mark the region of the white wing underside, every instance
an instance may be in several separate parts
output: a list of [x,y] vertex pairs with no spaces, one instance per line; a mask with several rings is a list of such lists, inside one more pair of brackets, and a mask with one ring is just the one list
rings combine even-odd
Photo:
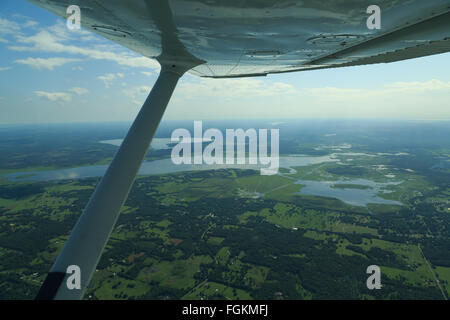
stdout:
[[[376,3],[381,9],[381,29],[369,30],[366,24],[369,15],[366,10],[373,0],[305,0],[301,1],[239,0],[107,0],[28,0],[62,17],[67,17],[66,10],[69,5],[79,5],[82,13],[82,26],[146,57],[169,63],[187,59],[199,61],[189,72],[202,77],[232,77],[255,76],[267,74],[392,62],[446,52],[450,51],[450,0],[380,0]],[[162,4],[166,4],[167,10],[158,11]]]

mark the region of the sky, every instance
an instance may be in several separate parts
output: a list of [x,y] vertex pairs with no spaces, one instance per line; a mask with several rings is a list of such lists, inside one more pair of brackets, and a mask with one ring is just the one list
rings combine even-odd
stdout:
[[[69,30],[62,19],[23,0],[0,0],[0,124],[132,121],[158,77],[159,66],[156,61],[146,58],[86,30]],[[318,118],[378,118],[436,120],[450,119],[450,53],[393,63],[281,74],[264,77],[232,79],[206,79],[187,74],[182,77],[166,111],[163,120],[259,119]]]

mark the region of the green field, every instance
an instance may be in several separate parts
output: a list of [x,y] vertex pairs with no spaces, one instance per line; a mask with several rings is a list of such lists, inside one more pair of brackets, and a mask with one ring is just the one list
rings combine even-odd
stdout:
[[[305,141],[301,135],[284,142],[282,154],[309,153],[314,156],[332,156],[332,161],[280,169],[279,175],[263,176],[258,171],[230,169],[182,172],[160,175],[142,175],[137,178],[98,265],[84,299],[400,299],[444,299],[450,296],[450,191],[445,159],[449,156],[448,148],[428,146],[400,148],[388,139],[378,140],[379,135],[359,138],[352,142],[351,153],[346,148],[334,148],[328,139],[341,139],[327,132],[315,137],[312,142]],[[62,138],[47,143],[46,156],[39,152],[39,142],[25,144],[31,154],[19,153],[0,137],[0,144],[10,156],[0,155],[0,299],[33,299],[100,179],[98,178],[47,181],[10,182],[3,175],[21,171],[26,178],[29,172],[104,163],[113,156],[114,147],[92,143],[86,146],[74,137],[72,146],[59,153],[52,149],[53,143],[63,144]],[[341,192],[373,192],[373,186],[351,182],[357,178],[383,184],[376,196],[402,202],[398,205],[372,203],[354,206],[338,198],[301,194],[305,181],[324,182]],[[381,269],[382,290],[368,290],[366,268],[377,264]],[[161,159],[168,156],[168,150],[149,154],[146,159]],[[444,163],[442,169],[431,169],[437,160]],[[343,137],[344,142],[353,138],[353,133]],[[72,161],[68,161],[68,154],[74,155]]]

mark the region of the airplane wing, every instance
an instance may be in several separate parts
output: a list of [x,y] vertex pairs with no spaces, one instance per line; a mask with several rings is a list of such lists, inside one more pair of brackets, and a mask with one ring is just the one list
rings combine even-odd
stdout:
[[[450,51],[450,0],[425,1],[421,0],[305,0],[299,1],[275,0],[169,0],[168,4],[173,22],[172,37],[167,46],[182,47],[191,55],[202,62],[188,72],[203,77],[224,77],[259,76],[267,74],[391,62],[446,52]],[[164,46],[165,20],[168,13],[160,6],[167,1],[121,0],[29,0],[34,3],[62,17],[67,17],[66,9],[70,5],[77,5],[81,8],[82,26],[146,57],[158,59]],[[371,15],[366,9],[374,3],[380,8],[380,29],[369,29],[366,22]],[[171,58],[178,54],[174,51]]]
[[[83,296],[134,181],[135,177],[180,76],[187,72],[203,77],[222,78],[250,76],[263,76],[268,74],[390,62],[447,52],[450,48],[450,0],[378,0],[376,10],[370,0],[187,0],[28,0],[62,17],[68,17],[67,8],[72,5],[79,5],[82,26],[146,57],[156,59],[162,67],[159,77],[108,169],[98,185],[42,286],[36,299],[79,299]],[[68,284],[78,269],[82,279],[79,288]]]

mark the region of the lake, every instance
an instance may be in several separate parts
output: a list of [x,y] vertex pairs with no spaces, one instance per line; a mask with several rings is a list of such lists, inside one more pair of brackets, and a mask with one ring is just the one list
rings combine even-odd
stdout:
[[[351,180],[327,181],[321,181],[299,180],[294,183],[305,185],[298,194],[320,196],[335,198],[351,205],[358,206],[365,206],[370,203],[396,205],[403,205],[401,202],[385,199],[378,196],[379,193],[389,193],[384,188],[390,185],[396,185],[402,182],[393,182],[379,183],[365,179],[349,179]],[[344,185],[356,185],[369,187],[366,189],[359,189],[351,187],[332,187],[339,184]]]
[[[108,166],[109,165],[96,165],[92,166],[86,166],[64,169],[30,172],[17,172],[4,175],[10,182],[31,181],[46,181],[72,179],[79,179],[103,176]],[[241,164],[215,164],[211,165],[203,164],[185,164],[175,165],[171,159],[159,159],[161,160],[144,161],[138,173],[140,175],[157,175],[189,171],[207,170],[230,169],[230,168],[259,170],[263,166],[259,165]],[[338,160],[334,155],[318,156],[289,155],[280,157],[280,167],[287,168],[299,166],[305,166],[327,162],[337,162]]]
[[[403,205],[400,202],[381,198],[377,194],[385,192],[383,188],[389,185],[397,184],[401,182],[378,183],[364,179],[350,179],[352,180],[329,181],[319,181],[299,180],[294,183],[305,185],[298,194],[320,196],[337,198],[351,205],[360,206],[364,206],[370,203],[374,203],[398,205]],[[17,172],[4,175],[11,182],[36,181],[47,181],[79,179],[97,177],[102,177],[109,165],[93,165],[63,169],[29,172]],[[237,169],[245,169],[260,170],[261,165],[240,164],[222,165],[215,164],[211,165],[201,164],[197,165],[191,164],[184,164],[176,165],[169,159],[159,159],[161,160],[144,161],[138,173],[140,175],[158,175],[190,171],[209,170],[228,169],[232,168]],[[340,154],[335,153],[330,155],[320,156],[293,155],[283,156],[280,157],[280,168],[284,168],[291,169],[291,172],[296,172],[292,168],[328,162],[339,162],[338,155],[346,155],[346,153]],[[155,139],[152,143],[153,149],[164,149],[169,148],[170,139],[163,138]],[[351,188],[340,188],[332,187],[336,184],[352,184],[366,186],[368,187],[363,189]],[[102,141],[100,142],[119,146],[122,141],[121,139]]]

